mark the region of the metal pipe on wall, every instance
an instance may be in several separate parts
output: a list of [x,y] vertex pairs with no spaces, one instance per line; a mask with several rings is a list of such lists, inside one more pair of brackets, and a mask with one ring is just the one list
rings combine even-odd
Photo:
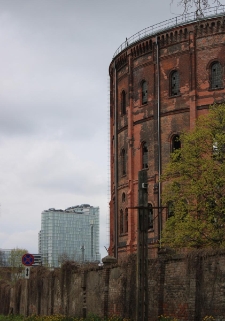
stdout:
[[115,146],[114,153],[115,153],[114,158],[114,181],[115,191],[114,196],[115,194],[114,211],[114,256],[117,260],[118,254],[118,204],[118,199],[117,195],[118,185],[118,144],[117,129],[118,121],[117,116],[118,118],[117,107],[117,78],[116,65],[114,60],[114,106],[115,110],[114,119],[114,142]]
[[161,176],[161,129],[160,110],[160,75],[159,56],[159,45],[157,35],[156,38],[156,54],[157,74],[157,133],[158,153],[158,235],[160,247],[161,247],[161,240],[162,224],[162,220],[161,201],[161,184],[160,180]]

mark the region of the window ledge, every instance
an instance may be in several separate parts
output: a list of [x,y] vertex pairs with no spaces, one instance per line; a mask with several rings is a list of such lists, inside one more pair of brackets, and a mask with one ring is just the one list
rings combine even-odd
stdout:
[[208,91],[212,91],[223,90],[225,88],[223,87],[219,87],[217,88],[209,88]]
[[169,95],[169,97],[167,98],[171,99],[179,97],[181,97],[181,93],[180,93],[176,95]]
[[119,235],[120,237],[127,236],[128,235],[127,231],[126,233],[122,233]]

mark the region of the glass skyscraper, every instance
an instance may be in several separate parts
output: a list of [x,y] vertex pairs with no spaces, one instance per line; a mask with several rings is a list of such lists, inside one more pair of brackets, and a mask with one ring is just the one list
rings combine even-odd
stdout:
[[84,204],[70,207],[65,210],[58,210],[51,208],[42,212],[41,223],[41,230],[39,234],[39,252],[42,257],[42,264],[46,266],[55,267],[59,267],[64,261],[69,260],[80,262],[91,262],[100,261],[99,246],[99,207],[94,207],[87,204]]

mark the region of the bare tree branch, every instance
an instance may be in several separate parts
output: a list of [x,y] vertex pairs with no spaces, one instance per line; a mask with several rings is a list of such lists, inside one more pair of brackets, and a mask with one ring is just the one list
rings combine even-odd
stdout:
[[[202,15],[203,14],[203,10],[209,8],[210,6],[210,0],[179,0],[178,3],[178,5],[183,7],[184,9],[184,13],[186,13],[194,7],[195,10],[196,8],[196,12],[198,15]],[[218,6],[222,5],[220,1],[221,0],[213,0],[213,5],[214,3],[217,7]],[[171,4],[174,3],[174,0],[171,0]]]

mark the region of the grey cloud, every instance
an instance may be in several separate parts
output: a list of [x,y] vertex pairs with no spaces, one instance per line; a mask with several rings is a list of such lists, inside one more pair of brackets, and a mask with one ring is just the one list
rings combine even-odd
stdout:
[[[0,155],[0,201],[2,212],[0,216],[1,228],[10,236],[5,239],[0,234],[0,246],[4,245],[13,248],[17,245],[16,241],[22,234],[26,236],[18,245],[22,247],[26,247],[26,238],[33,237],[40,225],[40,215],[42,210],[50,207],[63,208],[82,203],[88,203],[99,206],[101,215],[108,218],[107,179],[109,174],[107,170],[108,153],[107,144],[109,119],[108,88],[108,68],[115,51],[126,38],[146,27],[172,17],[170,11],[169,0],[161,0],[157,2],[152,0],[114,0],[40,0],[36,1],[26,0],[0,1]],[[107,246],[106,222],[103,218],[101,222],[101,245]]]

